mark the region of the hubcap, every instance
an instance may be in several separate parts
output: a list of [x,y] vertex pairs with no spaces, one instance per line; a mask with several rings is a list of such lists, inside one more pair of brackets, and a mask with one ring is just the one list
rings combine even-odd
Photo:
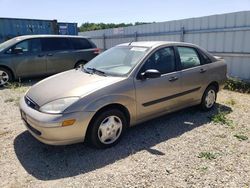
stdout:
[[213,90],[209,90],[205,99],[205,103],[207,108],[210,108],[214,105],[216,96],[215,93],[215,91]]
[[9,75],[4,71],[0,70],[0,85],[2,85],[6,84],[9,80]]
[[111,144],[117,140],[121,134],[122,130],[122,122],[120,118],[116,116],[110,116],[104,119],[99,127],[98,132],[98,137],[100,141],[104,144]]

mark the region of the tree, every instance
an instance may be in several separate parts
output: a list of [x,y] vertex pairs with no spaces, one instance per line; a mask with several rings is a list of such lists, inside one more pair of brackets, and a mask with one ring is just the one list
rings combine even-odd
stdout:
[[79,28],[79,31],[82,32],[95,30],[106,29],[114,28],[125,27],[137,25],[148,24],[153,22],[135,22],[134,24],[130,23],[121,23],[117,24],[113,23],[92,23],[87,22],[83,23]]

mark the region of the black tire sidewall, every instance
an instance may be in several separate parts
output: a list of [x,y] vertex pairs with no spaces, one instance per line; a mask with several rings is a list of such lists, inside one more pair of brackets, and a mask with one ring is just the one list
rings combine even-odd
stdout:
[[[127,120],[124,114],[124,113],[119,110],[115,109],[109,109],[111,110],[106,110],[97,115],[92,124],[90,124],[90,129],[89,134],[91,135],[88,135],[90,143],[91,144],[95,147],[98,148],[106,148],[111,147],[115,145],[119,142],[123,135],[127,127]],[[102,121],[106,118],[113,115],[116,116],[120,118],[122,122],[122,131],[118,139],[114,142],[110,144],[105,144],[100,141],[98,135],[98,130],[100,126]]]
[[[217,96],[217,91],[215,86],[211,86],[207,87],[207,88],[204,93],[202,99],[201,104],[201,108],[203,111],[207,111],[213,108],[216,102]],[[215,93],[215,101],[213,105],[209,108],[206,106],[206,101],[205,100],[207,95],[210,90],[213,90]]]
[[[10,82],[14,81],[13,80],[13,77],[11,72],[7,69],[0,67],[0,72],[1,70],[7,73],[9,77],[9,79],[7,83]],[[4,85],[0,85],[0,87],[2,86]]]
[[75,64],[75,68],[76,68],[80,65],[84,66],[87,62],[83,61],[80,61]]

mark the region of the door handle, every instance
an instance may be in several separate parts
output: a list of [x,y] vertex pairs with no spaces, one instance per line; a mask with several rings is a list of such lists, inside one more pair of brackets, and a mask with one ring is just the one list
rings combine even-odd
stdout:
[[53,56],[53,54],[52,53],[48,53],[47,56]]
[[38,54],[38,57],[43,57],[45,55],[43,54]]
[[206,69],[202,69],[204,68],[200,69],[200,73],[205,73],[206,71]]
[[178,80],[178,77],[173,77],[169,78],[169,81],[172,82]]

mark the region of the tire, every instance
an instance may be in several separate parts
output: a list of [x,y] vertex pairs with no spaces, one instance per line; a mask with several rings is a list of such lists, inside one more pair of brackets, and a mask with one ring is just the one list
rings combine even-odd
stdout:
[[80,68],[84,66],[87,62],[83,61],[80,61],[76,63],[74,68]]
[[200,106],[203,111],[207,111],[213,108],[216,102],[217,94],[217,90],[215,86],[212,85],[208,87],[207,88],[204,93],[202,99]]
[[87,134],[90,144],[97,148],[102,149],[111,147],[115,145],[119,142],[121,138],[124,133],[127,126],[127,120],[124,114],[124,113],[117,109],[112,109],[101,112],[99,115],[98,113],[97,117],[94,120],[90,125],[91,126],[88,135]]
[[3,86],[9,82],[12,82],[13,81],[13,77],[11,72],[7,69],[0,67],[0,87]]

